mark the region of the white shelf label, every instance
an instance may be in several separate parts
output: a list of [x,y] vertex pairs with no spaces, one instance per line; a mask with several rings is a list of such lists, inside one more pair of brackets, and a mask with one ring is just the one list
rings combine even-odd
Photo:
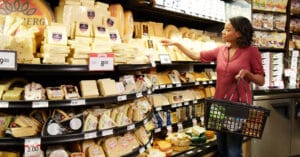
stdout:
[[182,84],[181,83],[177,83],[176,86],[177,87],[182,87]]
[[148,119],[145,119],[143,122],[144,126],[148,121]]
[[192,154],[193,152],[194,151],[189,151],[185,154]]
[[139,98],[143,96],[142,92],[138,92],[137,94],[136,92],[136,98]]
[[203,81],[202,84],[205,85],[207,84],[207,81]]
[[177,106],[178,107],[182,107],[182,103],[177,103],[176,107]]
[[209,84],[213,84],[213,80],[212,82],[210,79]]
[[185,107],[186,106],[189,105],[189,102],[184,102]]
[[195,81],[195,84],[196,86],[201,84],[200,83],[198,80],[196,83]]
[[128,125],[127,127],[127,131],[135,129],[135,125],[133,123],[132,125]]
[[149,95],[153,92],[149,89],[147,91],[148,96]]
[[155,110],[158,111],[162,110],[162,107],[156,107]]
[[193,104],[195,104],[199,102],[197,100],[193,100]]
[[168,84],[167,87],[168,88],[172,88],[174,86],[172,84]]
[[16,52],[14,51],[0,50],[0,70],[17,70],[16,56]]
[[140,154],[144,152],[145,152],[145,148],[143,147],[142,146],[139,150],[139,152]]
[[72,106],[85,105],[86,103],[85,99],[77,99],[75,100],[71,100],[70,105]]
[[111,135],[113,134],[113,130],[111,128],[110,130],[106,130],[102,131],[102,136],[106,136]]
[[193,126],[196,126],[197,124],[197,119],[195,118],[192,119]]
[[105,53],[101,54],[91,53],[89,56],[89,70],[92,71],[113,71],[114,69],[114,54],[112,53]]
[[97,137],[97,132],[88,132],[90,133],[85,133],[84,135],[84,139],[87,140],[88,139],[92,139]]
[[1,101],[0,102],[0,108],[8,108],[9,106],[9,102]]
[[121,95],[123,96],[118,96],[117,99],[117,101],[126,101],[127,99],[127,95]]
[[178,132],[183,132],[183,126],[181,122],[180,122],[177,124],[178,128]]
[[30,139],[25,139],[24,146],[24,157],[27,157],[40,156],[41,150],[41,139],[39,138],[28,138]]
[[176,104],[172,104],[171,107],[172,108],[176,108],[178,106]]
[[160,63],[163,64],[171,64],[172,63],[171,58],[169,54],[161,54],[159,55],[160,59]]
[[148,56],[152,67],[156,67],[155,59],[154,58],[152,54],[148,54],[150,55]]
[[153,131],[156,133],[161,132],[161,128],[157,128]]
[[49,102],[47,101],[33,101],[32,104],[32,108],[48,108],[49,104]]
[[160,85],[159,88],[162,89],[166,88],[166,85]]

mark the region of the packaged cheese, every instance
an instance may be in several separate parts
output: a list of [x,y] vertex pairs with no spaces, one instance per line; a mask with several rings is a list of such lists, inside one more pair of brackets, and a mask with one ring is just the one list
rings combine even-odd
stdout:
[[109,5],[109,11],[111,15],[111,16],[116,18],[116,25],[121,38],[122,39],[123,39],[124,31],[124,12],[123,8],[121,4],[113,4]]
[[107,96],[116,95],[120,94],[118,90],[117,89],[115,80],[114,80],[107,78],[105,79],[101,79],[97,80],[98,87],[100,90],[101,95],[103,96]]
[[120,149],[121,149],[119,145],[118,146],[118,141],[116,137],[110,137],[106,139],[105,139],[103,143],[103,149],[104,149],[107,156],[108,157],[119,157],[120,155]]
[[87,156],[90,157],[105,157],[105,154],[101,146],[94,144],[88,147],[87,155],[88,154]]
[[60,100],[64,99],[64,93],[62,88],[60,87],[47,87],[46,90],[48,99],[51,100]]
[[98,87],[97,89],[97,84],[96,80],[81,80],[79,84],[80,84],[81,93],[82,97],[87,98],[97,97],[99,96]]
[[72,85],[62,85],[62,90],[63,88],[64,94],[66,99],[76,99],[80,98],[77,87]]

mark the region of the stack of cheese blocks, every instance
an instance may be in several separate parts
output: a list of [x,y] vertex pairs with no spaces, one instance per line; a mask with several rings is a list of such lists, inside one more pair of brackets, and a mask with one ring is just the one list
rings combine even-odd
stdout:
[[46,64],[66,64],[66,58],[69,54],[70,53],[70,49],[67,45],[68,38],[67,35],[67,28],[65,25],[53,23],[51,25],[47,26],[44,32],[44,41],[40,49],[41,53],[40,56],[43,57],[43,63]]
[[69,64],[88,64],[89,53],[105,53],[112,52],[111,46],[115,43],[121,43],[120,31],[119,26],[119,19],[111,15],[109,8],[110,7],[107,3],[96,2],[92,0],[87,1],[81,0],[68,0],[64,1],[60,1],[59,6],[55,9],[56,15],[58,22],[63,23],[67,26],[67,33],[70,39],[68,42],[71,48],[71,53],[67,59]]
[[37,27],[34,27],[28,28],[22,23],[24,23],[24,19],[19,17],[10,15],[4,16],[0,15],[0,49],[3,50],[15,50],[17,53],[17,61],[18,63],[22,63],[39,64],[41,59],[33,57],[36,53],[36,45],[35,34],[39,31]]

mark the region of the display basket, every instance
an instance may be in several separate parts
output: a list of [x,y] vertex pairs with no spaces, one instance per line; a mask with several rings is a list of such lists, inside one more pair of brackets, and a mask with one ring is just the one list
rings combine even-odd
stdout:
[[207,130],[212,130],[222,132],[226,132],[243,135],[243,136],[252,137],[256,138],[261,139],[266,122],[267,119],[270,114],[270,110],[261,107],[237,102],[233,102],[224,100],[212,99],[205,99],[205,126]]

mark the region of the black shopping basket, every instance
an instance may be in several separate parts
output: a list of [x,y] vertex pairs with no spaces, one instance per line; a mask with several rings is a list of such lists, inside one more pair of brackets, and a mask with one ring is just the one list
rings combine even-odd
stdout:
[[270,110],[266,109],[262,107],[249,105],[242,103],[223,100],[213,99],[206,99],[205,104],[205,126],[207,130],[212,130],[222,132],[226,132],[233,133],[256,138],[261,139],[267,118],[270,114]]

